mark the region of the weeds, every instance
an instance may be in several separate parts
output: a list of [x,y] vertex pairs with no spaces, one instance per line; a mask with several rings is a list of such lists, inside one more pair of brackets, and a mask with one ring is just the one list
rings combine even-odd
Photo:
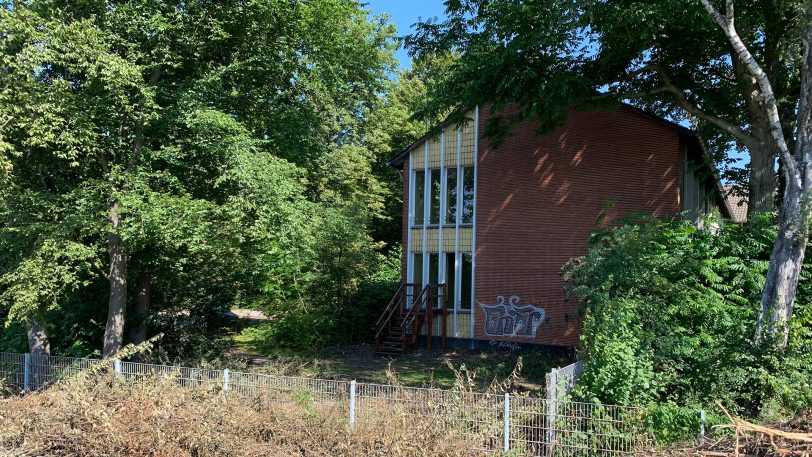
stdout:
[[[480,370],[468,370],[463,363],[457,369],[450,361],[446,361],[447,367],[454,373],[454,389],[463,392],[478,392],[480,383],[476,379],[480,374]],[[493,374],[491,379],[484,393],[493,394],[497,394],[509,392],[515,387],[516,381],[520,378],[523,365],[522,356],[517,358],[516,364],[511,372],[505,378],[500,379],[498,374]]]

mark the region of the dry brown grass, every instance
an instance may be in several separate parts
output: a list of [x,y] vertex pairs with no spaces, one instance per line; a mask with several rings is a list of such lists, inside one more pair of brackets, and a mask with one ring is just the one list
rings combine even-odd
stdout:
[[147,378],[134,382],[125,382],[108,373],[80,376],[22,398],[14,397],[0,400],[0,455],[25,456],[172,456],[470,456],[473,445],[448,431],[434,429],[432,421],[382,414],[373,421],[359,422],[354,432],[348,429],[346,411],[293,403],[265,408],[261,408],[249,401],[222,394],[216,386],[196,388],[179,387],[172,380]]
[[690,446],[676,446],[668,449],[650,450],[638,453],[636,457],[812,457],[812,409],[798,415],[793,419],[782,422],[774,422],[763,425],[758,425],[739,419],[730,417],[731,424],[723,428],[735,431],[718,440],[710,440]]

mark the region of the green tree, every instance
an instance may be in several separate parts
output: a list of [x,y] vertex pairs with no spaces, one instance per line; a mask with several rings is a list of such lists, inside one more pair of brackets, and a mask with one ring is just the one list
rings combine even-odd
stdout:
[[413,115],[422,109],[428,101],[428,87],[441,79],[458,57],[452,53],[441,55],[427,55],[413,61],[410,69],[402,70],[397,73],[395,78],[387,83],[387,87],[376,108],[370,115],[364,134],[364,144],[373,154],[372,171],[384,186],[384,216],[371,221],[373,229],[372,235],[375,240],[385,242],[388,246],[400,245],[402,230],[402,199],[403,185],[396,169],[390,166],[387,161],[415,140],[437,125],[447,113],[431,118],[419,118]]
[[769,216],[759,215],[748,225],[709,221],[717,226],[716,231],[700,230],[689,221],[665,221],[637,216],[594,234],[592,247],[586,256],[571,260],[564,269],[569,292],[579,297],[586,314],[579,353],[588,363],[577,393],[584,399],[612,403],[645,405],[651,402],[703,408],[720,401],[751,416],[790,412],[809,404],[812,398],[807,380],[812,372],[809,355],[812,350],[810,293],[812,285],[809,274],[804,274],[799,286],[797,319],[792,322],[788,350],[781,353],[750,345],[752,324],[758,313],[757,303],[769,264],[770,252],[777,228]]
[[297,277],[310,253],[308,218],[325,208],[344,207],[352,200],[376,211],[382,204],[381,184],[370,172],[370,157],[359,134],[378,101],[393,63],[393,28],[382,19],[368,20],[366,11],[354,0],[289,1],[285,0],[116,2],[43,0],[27,2],[0,1],[0,157],[8,178],[0,188],[4,212],[11,216],[0,223],[0,239],[9,249],[20,253],[19,259],[9,259],[8,272],[35,256],[44,236],[56,232],[59,241],[79,243],[97,254],[108,284],[107,320],[102,355],[109,356],[121,348],[133,281],[137,290],[134,338],[144,334],[138,323],[150,312],[150,299],[167,300],[166,306],[194,306],[193,300],[249,302],[263,291],[260,285],[282,269],[286,278]]

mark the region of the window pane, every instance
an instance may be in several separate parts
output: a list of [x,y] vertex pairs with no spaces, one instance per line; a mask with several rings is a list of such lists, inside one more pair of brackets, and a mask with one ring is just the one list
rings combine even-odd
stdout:
[[414,298],[419,294],[422,289],[423,267],[423,254],[413,254],[412,271],[413,271],[412,280],[414,284],[413,290],[407,291],[407,294],[411,295],[409,302],[413,301]]
[[429,274],[428,283],[435,285],[439,284],[438,283],[439,267],[439,254],[435,253],[429,253]]
[[447,170],[447,183],[446,187],[447,191],[447,206],[446,215],[444,223],[447,224],[456,224],[457,198],[457,168],[452,168]]
[[462,205],[461,223],[470,224],[473,222],[474,205],[473,199],[474,199],[474,167],[463,167],[463,174]]
[[447,306],[452,309],[455,305],[455,253],[446,253],[445,278],[446,290],[448,295],[447,302]]
[[[439,253],[429,253],[429,274],[428,283],[434,285],[433,293],[436,293],[436,287],[438,283],[439,279]],[[435,306],[439,305],[435,302]]]
[[431,187],[430,188],[430,215],[429,224],[439,224],[440,208],[441,178],[441,173],[439,169],[432,169],[430,172]]
[[472,255],[469,253],[461,253],[461,294],[460,309],[470,309],[472,300],[472,275],[473,271],[472,266]]
[[415,172],[414,201],[414,220],[413,224],[418,226],[423,225],[424,219],[424,204],[425,178],[423,169]]

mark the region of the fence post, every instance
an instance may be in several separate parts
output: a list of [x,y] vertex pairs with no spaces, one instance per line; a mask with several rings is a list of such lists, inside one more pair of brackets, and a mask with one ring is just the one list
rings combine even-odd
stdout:
[[122,374],[122,361],[119,359],[115,359],[113,362],[113,367],[115,372],[119,374]]
[[706,413],[704,409],[700,411],[700,437],[704,439],[705,437],[705,429]]
[[552,368],[550,373],[546,376],[547,384],[546,388],[547,394],[546,404],[547,408],[547,438],[549,453],[548,455],[553,455],[553,449],[555,445],[556,435],[556,421],[558,413],[558,395],[557,391],[558,383],[558,371],[556,368]]
[[355,409],[356,405],[356,381],[352,380],[350,383],[349,402],[349,419],[350,429],[353,431],[356,417],[356,413]]
[[227,368],[223,370],[223,388],[224,392],[229,390],[230,372]]
[[505,392],[504,397],[504,416],[503,421],[504,439],[503,448],[504,452],[509,452],[509,440],[510,418],[510,407],[509,394]]
[[24,365],[23,369],[24,373],[23,382],[23,390],[27,393],[30,389],[31,365],[31,353],[24,353]]

